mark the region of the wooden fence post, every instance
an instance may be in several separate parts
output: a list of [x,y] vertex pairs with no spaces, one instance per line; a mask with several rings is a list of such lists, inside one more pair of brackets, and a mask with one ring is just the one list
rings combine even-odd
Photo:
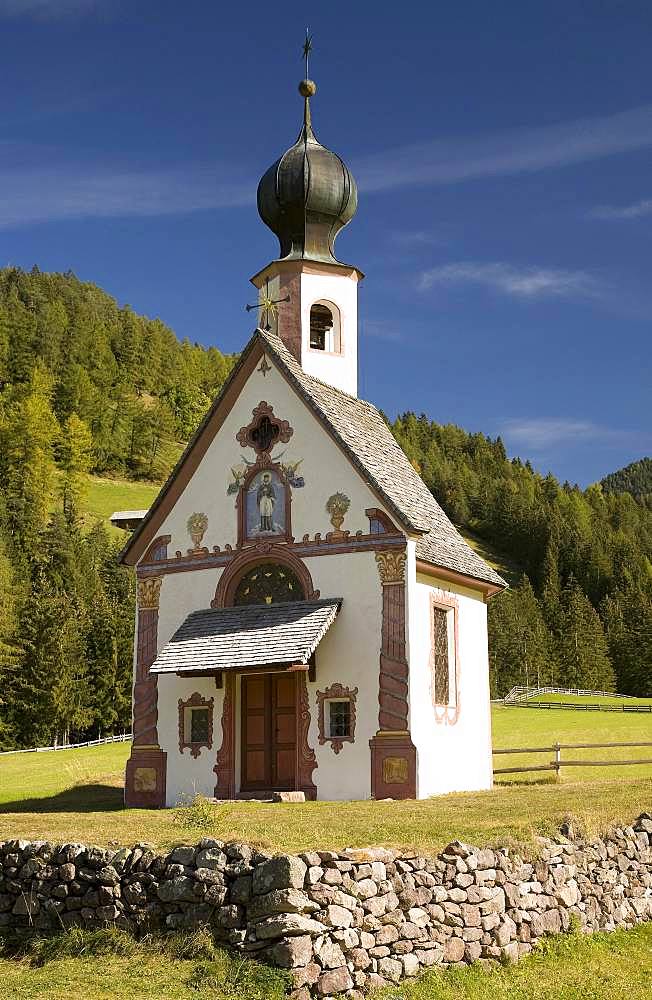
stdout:
[[560,779],[561,761],[561,747],[559,742],[554,743],[555,755],[555,760],[554,764],[555,768],[556,780],[559,781]]

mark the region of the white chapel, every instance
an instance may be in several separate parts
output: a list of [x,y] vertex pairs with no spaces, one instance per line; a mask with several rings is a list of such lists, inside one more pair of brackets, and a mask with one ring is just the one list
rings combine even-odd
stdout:
[[357,205],[356,184],[343,160],[318,142],[311,125],[312,80],[303,80],[304,120],[297,140],[264,174],[258,188],[258,214],[279,239],[279,256],[252,277],[258,292],[259,323],[232,373],[149,511],[136,527],[122,553],[122,563],[136,568],[138,597],[133,692],[133,744],[126,775],[126,803],[131,806],[170,807],[199,793],[216,799],[267,798],[280,791],[303,792],[306,798],[327,800],[423,798],[444,792],[490,788],[492,772],[486,602],[507,585],[461,538],[398,445],[377,408],[357,397],[357,301],[362,272],[334,257],[336,235],[353,218]]

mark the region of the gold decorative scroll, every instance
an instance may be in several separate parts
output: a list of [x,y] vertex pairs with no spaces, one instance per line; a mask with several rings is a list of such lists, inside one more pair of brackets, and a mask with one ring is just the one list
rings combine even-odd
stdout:
[[147,577],[138,581],[137,586],[137,598],[139,610],[157,610],[159,606],[159,598],[162,581],[162,577]]
[[405,550],[388,550],[386,551],[376,551],[375,556],[382,584],[404,583],[406,556]]

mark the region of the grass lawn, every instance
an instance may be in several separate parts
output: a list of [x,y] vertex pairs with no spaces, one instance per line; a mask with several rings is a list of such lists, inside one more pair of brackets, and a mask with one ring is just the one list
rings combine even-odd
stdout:
[[[236,1000],[281,1000],[286,983],[282,974],[255,963],[229,956],[198,935],[191,939],[176,938],[166,943],[138,944],[121,932],[75,932],[47,942],[29,942],[21,959],[0,956],[0,1000],[161,1000]],[[564,936],[546,941],[542,948],[515,966],[473,967],[464,970],[430,971],[421,977],[377,994],[379,1000],[510,1000],[647,1000],[652,994],[652,923],[630,931],[590,937]]]
[[[549,746],[558,741],[563,744],[625,742],[652,742],[652,714],[628,714],[518,708],[496,704],[492,709],[493,741],[494,748],[542,747]],[[652,764],[592,768],[574,767],[562,772],[562,783],[592,782],[618,779],[626,781],[639,777],[652,778]],[[652,759],[652,746],[562,751],[562,760],[605,760]],[[537,754],[501,755],[494,757],[495,768],[548,763],[555,758],[553,752]],[[502,775],[497,780],[501,783],[554,781],[554,773],[537,772],[530,774]]]
[[83,506],[86,513],[96,518],[108,519],[113,512],[117,510],[147,509],[152,503],[159,491],[161,484],[94,477],[89,477],[89,490]]
[[[126,810],[122,808],[122,778],[130,744],[112,745],[53,753],[11,755],[0,758],[0,839],[16,837],[87,841],[103,844],[130,844],[144,840],[162,847],[196,840],[207,832],[225,839],[248,840],[274,849],[293,851],[372,845],[414,847],[424,852],[438,851],[454,836],[477,843],[531,843],[533,836],[553,831],[569,813],[589,832],[597,832],[652,807],[652,767],[574,769],[557,784],[550,775],[516,776],[525,780],[505,780],[491,792],[454,794],[417,802],[341,802],[335,808],[328,802],[285,805],[238,802],[213,807],[211,828],[192,824],[192,810]],[[548,745],[558,738],[562,742],[631,740],[649,738],[650,720],[648,716],[621,716],[494,707],[494,741],[496,746]]]

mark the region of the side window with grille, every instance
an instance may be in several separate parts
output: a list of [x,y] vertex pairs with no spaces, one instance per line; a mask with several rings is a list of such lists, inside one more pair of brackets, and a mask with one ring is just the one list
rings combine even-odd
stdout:
[[451,695],[454,690],[455,653],[454,644],[454,631],[453,609],[433,605],[432,610],[432,634],[431,638],[432,648],[432,684],[433,704],[447,706],[451,703]]

